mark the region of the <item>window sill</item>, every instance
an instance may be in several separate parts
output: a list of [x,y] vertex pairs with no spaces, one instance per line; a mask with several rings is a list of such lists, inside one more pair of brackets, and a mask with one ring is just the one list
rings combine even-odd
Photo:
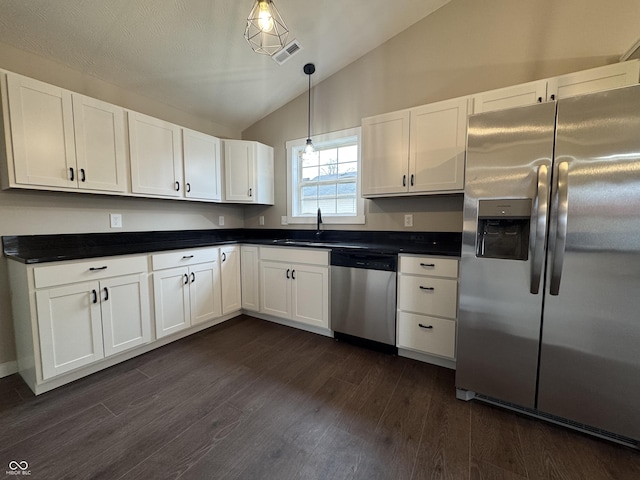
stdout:
[[[346,225],[350,224],[357,225],[362,225],[366,223],[364,215],[354,216],[328,216],[322,215],[322,224],[329,225]],[[295,217],[287,216],[287,224],[293,225],[298,224],[310,224],[317,225],[317,216],[303,217]]]

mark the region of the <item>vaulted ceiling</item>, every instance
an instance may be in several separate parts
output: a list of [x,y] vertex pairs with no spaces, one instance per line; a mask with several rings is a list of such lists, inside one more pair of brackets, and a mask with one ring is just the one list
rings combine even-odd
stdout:
[[236,130],[242,130],[307,90],[308,79],[303,72],[304,63],[312,62],[317,66],[312,81],[318,83],[444,5],[451,0],[274,0],[290,31],[289,41],[296,39],[303,49],[280,66],[272,58],[254,53],[243,36],[247,16],[256,0],[3,0],[0,9],[0,42],[54,61],[81,72]]

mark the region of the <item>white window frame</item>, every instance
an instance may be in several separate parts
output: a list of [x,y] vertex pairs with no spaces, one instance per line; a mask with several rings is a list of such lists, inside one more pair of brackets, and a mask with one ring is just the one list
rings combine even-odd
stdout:
[[[314,144],[319,146],[346,138],[351,137],[357,137],[358,156],[357,154],[358,174],[356,180],[356,215],[326,215],[322,212],[322,218],[323,224],[365,224],[364,205],[364,200],[361,194],[361,126],[347,129],[318,135],[313,135],[312,139]],[[297,152],[304,149],[306,145],[306,138],[286,141],[287,163],[287,224],[316,224],[317,218],[316,214],[305,216],[294,216],[293,211],[294,192],[298,186],[294,184],[297,180],[297,165],[294,161],[297,156]]]

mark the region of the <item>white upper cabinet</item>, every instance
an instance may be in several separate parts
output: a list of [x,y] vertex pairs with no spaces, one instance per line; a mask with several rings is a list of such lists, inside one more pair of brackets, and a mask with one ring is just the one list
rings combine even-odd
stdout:
[[106,192],[125,192],[127,188],[124,113],[122,108],[31,79],[11,74],[7,76],[7,85],[13,153],[14,183],[23,186],[57,187]]
[[7,75],[7,81],[10,118],[11,144],[13,148],[13,165],[16,184],[58,187],[77,187],[76,156],[74,141],[72,104],[71,93],[58,87],[17,75]]
[[545,101],[547,97],[547,80],[541,80],[495,90],[480,93],[473,96],[473,113],[479,113],[516,107],[529,105]]
[[369,197],[439,193],[460,191],[463,187],[466,126],[468,98],[463,97],[396,112],[363,119],[362,190],[363,196]]
[[465,97],[422,106],[411,110],[410,137],[410,153],[408,191],[418,193],[462,190],[464,186],[464,174],[465,160],[467,111],[468,99]]
[[409,136],[410,114],[409,110],[404,110],[362,119],[362,196],[372,196],[397,193],[407,191],[407,175],[409,156]]
[[273,148],[254,141],[234,140],[224,140],[225,198],[225,202],[239,203],[274,204],[274,157]]
[[548,99],[552,100],[617,88],[638,83],[640,75],[640,60],[633,60],[568,74],[553,78],[548,80]]
[[547,79],[507,87],[480,93],[473,96],[473,114],[534,104],[549,101],[621,87],[638,83],[640,76],[640,61],[634,60],[600,67]]
[[184,187],[182,179],[182,168],[183,162],[181,140],[182,134],[179,126],[135,112],[128,112],[129,134],[132,192],[147,195],[169,197],[182,197]]
[[125,138],[124,110],[120,107],[84,96],[77,94],[72,94],[77,162],[77,181],[80,188],[84,189],[119,192],[125,192],[127,188],[127,164]]
[[221,177],[220,148],[220,140],[215,137],[184,128],[183,133],[184,175],[185,186],[184,195],[188,198],[221,201],[221,191],[222,181]]

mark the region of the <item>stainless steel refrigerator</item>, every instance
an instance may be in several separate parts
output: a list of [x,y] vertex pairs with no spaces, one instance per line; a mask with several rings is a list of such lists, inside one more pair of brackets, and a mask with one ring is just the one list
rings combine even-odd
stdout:
[[469,118],[461,267],[456,384],[458,398],[479,398],[516,408],[595,433],[637,445],[640,438],[640,85],[474,116]]

